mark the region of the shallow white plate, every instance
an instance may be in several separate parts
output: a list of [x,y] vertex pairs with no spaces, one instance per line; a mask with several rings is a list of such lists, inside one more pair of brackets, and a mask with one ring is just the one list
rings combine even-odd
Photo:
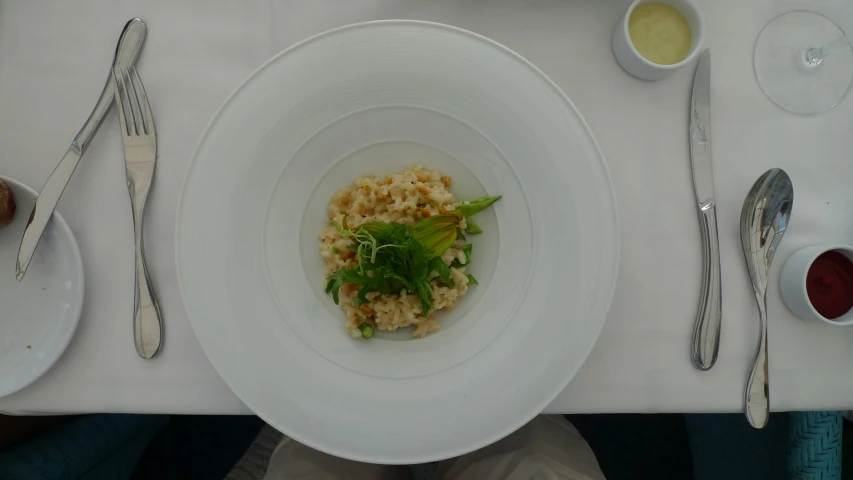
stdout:
[[24,388],[48,371],[64,352],[76,329],[83,303],[84,285],[83,266],[78,246],[72,232],[62,217],[56,212],[46,228],[23,281],[18,282],[14,276],[18,249],[29,214],[33,208],[37,194],[34,190],[12,179],[0,176],[11,188],[17,207],[13,221],[10,225],[0,228],[0,398]]
[[[182,293],[193,328],[209,359],[234,392],[263,419],[302,443],[342,457],[377,463],[420,463],[465,453],[504,437],[539,413],[566,385],[585,360],[602,329],[615,281],[620,247],[614,198],[604,160],[584,121],[564,94],[541,72],[509,49],[475,34],[444,25],[407,21],[383,21],[341,28],[311,38],[274,57],[246,80],[223,105],[201,140],[188,173],[177,218],[177,262]],[[442,331],[414,341],[409,331],[378,335],[369,341],[352,340],[343,329],[344,314],[324,292],[323,264],[317,248],[317,235],[326,224],[326,205],[331,195],[359,175],[395,173],[419,162],[453,177],[452,190],[460,200],[500,193],[504,199],[476,218],[486,233],[470,237],[475,246],[472,272],[480,281],[451,314],[441,315]]]

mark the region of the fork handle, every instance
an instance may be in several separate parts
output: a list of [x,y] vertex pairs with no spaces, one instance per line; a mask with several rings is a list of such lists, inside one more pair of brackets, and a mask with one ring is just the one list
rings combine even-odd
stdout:
[[134,325],[134,336],[137,353],[143,358],[148,360],[158,354],[162,346],[163,332],[162,316],[160,310],[148,272],[145,256],[143,237],[143,215],[146,198],[136,199],[134,184],[129,182],[133,210],[136,260],[135,265]]

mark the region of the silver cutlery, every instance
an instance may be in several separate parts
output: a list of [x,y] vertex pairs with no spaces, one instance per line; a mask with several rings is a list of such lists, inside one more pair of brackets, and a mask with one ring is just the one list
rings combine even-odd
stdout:
[[[75,169],[114,101],[114,89],[111,71],[97,104],[82,128],[72,142],[64,156],[46,181],[37,199],[21,241],[16,266],[16,277],[18,281],[22,280],[46,226],[51,217],[62,194]],[[148,29],[142,20],[133,18],[125,25],[116,48],[112,66],[126,68],[133,66],[143,46]]]
[[746,417],[753,428],[764,428],[769,418],[769,388],[768,365],[766,293],[771,262],[788,225],[793,203],[793,188],[789,176],[782,169],[774,168],[763,174],[753,185],[744,202],[740,222],[741,239],[746,263],[758,306],[759,314],[759,342],[755,361],[747,381],[744,395]]
[[115,97],[124,149],[127,181],[132,207],[136,254],[135,273],[134,317],[134,336],[137,352],[142,358],[149,359],[158,353],[162,345],[163,324],[159,307],[147,269],[143,237],[144,213],[149,191],[153,182],[156,159],[156,132],[150,105],[140,77],[133,65],[128,69],[116,65],[113,69],[113,76],[115,83]]
[[694,366],[701,370],[708,370],[713,366],[717,358],[720,340],[722,303],[720,253],[718,235],[711,148],[710,95],[710,49],[705,49],[701,55],[696,71],[693,85],[689,129],[694,190],[699,214],[703,257],[703,272],[701,292],[692,341],[692,350],[691,355]]

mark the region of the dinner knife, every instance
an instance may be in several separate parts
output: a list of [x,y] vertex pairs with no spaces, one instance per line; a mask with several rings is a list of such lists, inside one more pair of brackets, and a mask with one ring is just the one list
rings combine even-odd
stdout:
[[689,128],[693,181],[700,222],[703,258],[703,273],[701,291],[692,342],[692,360],[695,367],[701,370],[709,370],[714,364],[718,355],[721,325],[722,302],[720,257],[713,176],[711,141],[710,104],[710,68],[711,58],[709,49],[705,49],[701,54],[696,71],[693,85]]
[[16,277],[18,281],[22,280],[47,224],[51,217],[62,194],[76,167],[113,103],[115,94],[112,72],[112,68],[119,66],[127,69],[134,65],[143,45],[148,30],[145,24],[140,18],[134,18],[126,23],[118,41],[111,69],[99,100],[82,128],[72,142],[69,148],[44,185],[37,199],[22,238],[16,264]]

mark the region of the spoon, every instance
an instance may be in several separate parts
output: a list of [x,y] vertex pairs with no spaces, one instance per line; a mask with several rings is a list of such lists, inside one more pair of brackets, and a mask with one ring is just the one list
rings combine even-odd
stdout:
[[741,241],[749,274],[758,306],[760,326],[759,343],[755,361],[747,382],[745,392],[745,413],[748,421],[755,428],[761,429],[767,424],[769,417],[769,395],[768,372],[766,290],[771,262],[789,222],[793,201],[793,187],[789,176],[781,169],[775,168],[767,171],[753,185],[744,202],[740,222]]

